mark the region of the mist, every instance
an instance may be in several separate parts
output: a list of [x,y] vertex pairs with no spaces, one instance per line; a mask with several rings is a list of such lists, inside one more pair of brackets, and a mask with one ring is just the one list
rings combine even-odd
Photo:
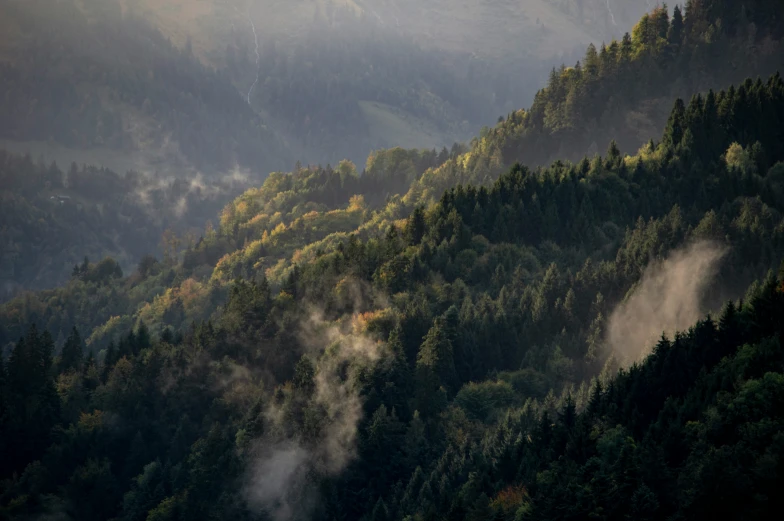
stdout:
[[362,316],[356,313],[344,324],[329,323],[319,311],[314,311],[299,325],[298,337],[309,360],[315,360],[314,389],[303,413],[321,426],[317,428],[305,421],[304,432],[296,432],[290,420],[290,404],[271,404],[265,414],[272,431],[254,443],[244,494],[252,511],[267,513],[277,521],[307,519],[319,502],[319,482],[325,478],[339,475],[356,456],[356,446],[359,422],[362,418],[362,400],[356,379],[360,372],[370,370],[385,357],[385,344],[371,338],[362,332]]
[[710,241],[699,241],[670,253],[668,258],[660,262],[654,261],[648,266],[639,282],[611,314],[606,332],[606,343],[612,354],[622,366],[627,366],[644,358],[663,334],[672,337],[675,332],[686,329],[709,311],[704,300],[705,293],[720,266],[720,262],[728,251],[726,247]]

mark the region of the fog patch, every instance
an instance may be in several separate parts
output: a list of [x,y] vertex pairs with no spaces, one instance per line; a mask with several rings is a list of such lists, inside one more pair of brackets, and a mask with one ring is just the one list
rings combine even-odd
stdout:
[[663,334],[672,337],[675,332],[688,329],[708,311],[704,298],[706,289],[718,270],[720,261],[728,251],[727,247],[708,241],[700,241],[675,251],[664,262],[653,262],[646,269],[640,281],[610,315],[606,332],[606,342],[616,360],[624,367],[645,358]]
[[[249,468],[249,475],[244,492],[251,510],[269,515],[277,521],[309,519],[319,503],[319,484],[326,478],[339,475],[356,457],[358,427],[363,413],[363,403],[357,379],[360,374],[373,369],[385,356],[387,345],[372,338],[365,332],[363,315],[357,312],[348,320],[337,323],[328,322],[320,311],[313,311],[299,324],[298,336],[304,351],[315,363],[312,394],[307,400],[297,404],[294,397],[286,403],[270,405],[265,414],[271,431],[256,443]],[[297,410],[306,418],[300,426],[290,420],[292,410]]]
[[316,500],[315,492],[307,487],[312,454],[295,441],[289,441],[258,449],[252,470],[252,480],[246,491],[249,504],[254,510],[265,511],[275,520],[284,520],[293,519],[296,512],[303,510],[310,511]]
[[222,173],[208,176],[198,171],[187,177],[167,176],[136,171],[131,191],[125,195],[154,220],[161,220],[167,211],[170,217],[179,220],[194,212],[198,214],[201,210],[201,203],[206,201],[226,199],[237,196],[255,184],[250,171],[237,166]]

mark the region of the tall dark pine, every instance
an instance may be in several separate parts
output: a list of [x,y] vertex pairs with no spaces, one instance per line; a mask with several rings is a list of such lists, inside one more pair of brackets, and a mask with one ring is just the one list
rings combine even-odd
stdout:
[[674,147],[681,143],[682,138],[683,140],[684,128],[685,106],[683,100],[679,99],[676,102],[664,133],[664,142]]
[[9,361],[7,393],[8,405],[7,441],[5,459],[8,464],[3,466],[4,472],[19,471],[24,462],[35,461],[50,444],[52,429],[58,420],[60,402],[54,383],[52,371],[53,362],[54,342],[50,334],[46,332],[39,334],[37,329],[33,324],[25,336],[13,348]]
[[136,343],[134,351],[135,355],[142,351],[151,347],[152,343],[151,336],[149,330],[144,322],[140,321],[137,331],[136,338]]
[[672,20],[668,35],[668,40],[671,45],[680,45],[683,39],[684,23],[682,12],[679,6],[676,5],[674,9]]
[[83,345],[81,337],[74,326],[62,349],[60,364],[60,371],[78,370],[82,366],[83,360]]
[[417,406],[421,413],[426,417],[439,409],[440,390],[442,386],[447,393],[455,389],[457,382],[457,377],[454,363],[452,343],[450,339],[451,334],[449,325],[443,317],[439,317],[425,337],[419,351],[416,366],[417,394]]
[[404,234],[407,244],[412,245],[419,244],[424,236],[426,229],[426,225],[424,211],[420,206],[414,210],[405,227]]

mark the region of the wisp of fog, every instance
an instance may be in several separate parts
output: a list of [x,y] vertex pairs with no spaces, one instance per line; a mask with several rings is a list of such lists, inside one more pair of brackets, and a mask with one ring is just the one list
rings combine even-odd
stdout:
[[386,345],[358,332],[356,325],[359,315],[355,314],[349,331],[325,320],[320,313],[315,312],[299,326],[299,337],[308,355],[318,361],[314,381],[315,387],[311,403],[318,412],[321,427],[317,432],[309,433],[307,440],[287,433],[285,412],[275,405],[271,405],[266,412],[269,422],[281,428],[258,441],[245,491],[248,503],[254,510],[268,514],[277,521],[307,519],[318,502],[318,482],[325,477],[339,475],[355,456],[358,426],[362,416],[362,400],[355,382],[358,371],[372,369],[384,356]]
[[672,336],[675,332],[688,328],[708,311],[703,300],[704,291],[718,270],[719,262],[727,252],[727,248],[711,241],[700,241],[675,251],[664,262],[653,262],[646,269],[640,281],[611,314],[606,332],[606,342],[612,354],[622,366],[627,366],[644,358],[662,335]]

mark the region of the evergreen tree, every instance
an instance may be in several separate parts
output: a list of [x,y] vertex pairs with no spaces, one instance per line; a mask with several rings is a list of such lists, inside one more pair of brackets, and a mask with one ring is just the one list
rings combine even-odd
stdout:
[[140,321],[137,330],[135,338],[135,343],[133,349],[134,356],[142,351],[150,348],[152,344],[152,341],[150,333],[144,321]]
[[425,217],[424,211],[421,207],[417,207],[413,212],[409,218],[404,231],[404,235],[407,245],[415,245],[419,244],[424,236],[426,228]]
[[674,9],[671,25],[667,37],[670,44],[678,46],[682,43],[684,30],[684,22],[682,12],[680,6],[676,5]]
[[673,147],[680,144],[684,134],[685,126],[685,106],[682,100],[678,99],[668,121],[664,134],[664,143]]
[[76,327],[73,327],[71,332],[66,341],[62,349],[59,370],[62,372],[72,370],[79,370],[82,365],[84,355],[83,350],[83,343]]
[[450,333],[449,328],[444,318],[438,318],[425,337],[418,354],[416,365],[419,409],[425,416],[438,410],[441,399],[438,395],[441,387],[448,393],[454,390],[457,380],[453,355],[453,347],[449,337]]

